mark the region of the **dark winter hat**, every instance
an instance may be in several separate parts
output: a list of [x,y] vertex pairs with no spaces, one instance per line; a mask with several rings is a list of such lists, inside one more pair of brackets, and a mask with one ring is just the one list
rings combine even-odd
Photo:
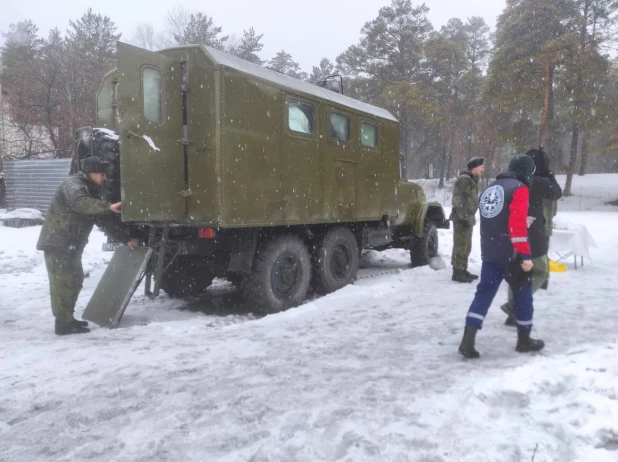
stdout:
[[484,165],[484,158],[476,156],[475,156],[468,161],[467,166],[468,170],[471,170],[477,167]]
[[532,157],[536,168],[535,175],[543,176],[549,173],[549,159],[543,148],[537,149],[532,149],[526,152],[526,156]]
[[535,165],[533,160],[530,156],[524,155],[519,155],[512,159],[509,165],[508,170],[516,173],[518,178],[524,183],[528,186],[531,186],[533,181],[532,176],[535,171]]
[[109,163],[96,156],[92,156],[87,158],[82,161],[81,166],[81,170],[85,173],[102,173],[109,174]]

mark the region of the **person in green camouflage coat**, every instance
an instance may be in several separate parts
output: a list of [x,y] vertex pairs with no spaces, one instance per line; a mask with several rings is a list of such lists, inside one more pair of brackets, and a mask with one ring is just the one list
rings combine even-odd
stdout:
[[[548,247],[549,249],[549,242],[551,238],[553,231],[553,220],[557,213],[557,201],[545,199],[543,205],[545,222],[546,224],[545,228],[547,239]],[[539,287],[547,291],[548,287],[550,273],[548,267],[547,276],[547,280]],[[548,259],[548,266],[549,264],[549,257]]]
[[82,171],[67,178],[60,186],[55,194],[49,209],[37,243],[37,249],[43,251],[49,279],[52,312],[55,318],[55,334],[62,335],[89,332],[87,321],[79,321],[74,318],[74,310],[77,299],[82,287],[84,277],[81,258],[94,224],[119,241],[127,243],[132,249],[136,246],[115,222],[111,220],[113,214],[121,213],[121,202],[113,204],[100,199],[100,187],[106,179],[109,164],[97,157],[91,157],[82,161]]
[[461,173],[456,182],[454,188],[452,204],[452,211],[449,219],[453,222],[453,232],[454,242],[451,261],[453,268],[452,280],[458,282],[469,283],[479,277],[468,272],[468,260],[471,250],[473,228],[476,222],[475,215],[478,208],[478,181],[484,170],[484,159],[480,157],[473,157],[467,164],[468,170]]

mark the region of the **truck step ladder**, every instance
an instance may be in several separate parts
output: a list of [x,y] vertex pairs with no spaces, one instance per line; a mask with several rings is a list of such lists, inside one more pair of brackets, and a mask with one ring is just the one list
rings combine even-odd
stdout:
[[143,278],[149,261],[153,253],[153,249],[149,247],[137,247],[134,251],[125,245],[116,249],[113,256],[91,298],[83,314],[82,318],[104,327],[114,327],[119,323],[130,300]]

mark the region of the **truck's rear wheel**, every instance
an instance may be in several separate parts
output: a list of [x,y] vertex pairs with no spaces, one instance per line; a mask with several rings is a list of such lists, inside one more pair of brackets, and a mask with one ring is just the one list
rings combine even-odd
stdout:
[[208,263],[201,260],[200,258],[183,256],[175,259],[163,275],[161,283],[161,288],[171,297],[182,297],[195,296],[205,292],[208,287],[212,284],[214,277],[212,270],[208,267]]
[[430,260],[438,255],[438,235],[436,225],[432,222],[426,222],[424,228],[423,237],[416,239],[412,248],[410,249],[411,263],[413,267],[428,265]]
[[251,274],[244,277],[242,284],[242,290],[243,298],[249,306],[255,306],[261,311],[268,313],[276,313],[298,305],[304,301],[308,291],[311,273],[310,257],[306,246],[298,237],[287,235],[273,239],[260,249]]
[[327,232],[316,247],[313,253],[313,285],[317,293],[324,294],[332,292],[341,288],[353,282],[356,277],[359,265],[359,255],[358,244],[354,235],[350,230],[344,227],[338,227]]

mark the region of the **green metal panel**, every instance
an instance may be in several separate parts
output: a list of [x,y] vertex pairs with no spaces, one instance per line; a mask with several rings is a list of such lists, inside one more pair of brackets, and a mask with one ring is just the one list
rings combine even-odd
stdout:
[[282,96],[279,90],[255,80],[249,79],[233,71],[221,72],[221,153],[222,211],[223,222],[228,226],[241,225],[245,226],[281,223],[282,212],[280,174],[281,176],[280,139]]
[[[402,215],[397,198],[399,174],[398,142],[400,126],[387,111],[291,78],[202,46],[183,46],[155,53],[120,43],[118,47],[117,128],[121,136],[121,161],[123,196],[123,220],[128,221],[163,222],[199,226],[242,227],[324,223],[343,221],[378,221],[384,214],[401,221]],[[160,124],[149,122],[142,113],[141,73],[145,65],[155,67],[164,73],[165,118]],[[315,105],[316,132],[305,136],[289,129],[287,104],[292,99]],[[344,143],[329,138],[328,114],[333,110],[350,117],[351,138]],[[181,78],[181,60],[188,71],[187,100],[187,169],[184,168]],[[363,119],[379,126],[379,145],[375,149],[362,146],[360,129]],[[160,151],[153,150],[142,135],[148,135]],[[106,92],[112,82],[106,77],[102,87]]]
[[212,225],[216,226],[220,219],[220,211],[219,174],[217,146],[217,124],[215,103],[216,99],[216,80],[215,65],[207,59],[206,55],[200,47],[195,47],[176,51],[165,55],[175,56],[177,62],[185,56],[188,60],[188,168],[189,188],[192,194],[187,197],[187,205],[188,209],[187,222],[194,224]]
[[389,136],[398,135],[392,129],[392,124],[384,123],[361,116],[357,120],[357,133],[359,133],[361,122],[370,122],[378,127],[378,146],[375,148],[363,147],[359,136],[355,137],[360,153],[359,159],[358,180],[357,192],[358,196],[358,219],[374,220],[385,215],[392,217],[397,214],[395,198],[398,178],[398,170],[396,162],[397,156],[397,150],[393,148],[388,139]]
[[[280,166],[281,172],[281,196],[283,213],[282,221],[286,223],[311,223],[323,221],[328,215],[329,209],[326,205],[325,196],[325,173],[323,167],[324,156],[321,148],[321,134],[319,121],[320,115],[320,102],[293,94],[284,93],[280,120],[283,126],[280,136],[281,154]],[[289,108],[295,101],[314,108],[315,121],[314,132],[310,134],[306,134],[290,129]]]
[[[117,93],[118,112],[117,125],[121,141],[121,178],[123,205],[123,221],[167,222],[182,219],[185,215],[185,198],[182,193],[186,189],[183,147],[179,140],[183,138],[181,83],[181,67],[178,59],[118,42],[117,58],[118,62],[117,74],[118,78]],[[160,70],[163,75],[163,115],[161,123],[155,123],[146,119],[143,109],[142,72],[147,67]],[[151,146],[145,137],[150,137],[155,147]]]
[[418,236],[423,234],[424,219],[427,211],[427,204],[422,200],[420,200],[419,194],[422,195],[422,190],[419,185],[402,180],[399,182],[397,198],[399,203],[399,215],[393,224],[396,226],[409,226]]
[[83,318],[105,327],[113,327],[117,325],[121,318],[146,269],[147,264],[154,251],[148,247],[139,247],[133,250],[126,246],[120,246],[115,252],[92,296],[83,314]]
[[[343,109],[326,104],[321,112],[322,117],[320,122],[322,142],[322,150],[324,154],[324,162],[322,167],[326,178],[326,200],[329,204],[330,213],[326,218],[330,221],[355,221],[357,217],[357,194],[356,189],[359,159],[359,153],[355,143],[356,133],[353,114]],[[332,112],[346,116],[351,119],[350,132],[350,140],[346,142],[333,139],[330,135],[329,118]]]
[[383,121],[381,125],[380,141],[384,164],[381,170],[378,165],[373,166],[380,171],[379,177],[381,177],[380,185],[382,192],[382,210],[387,211],[390,218],[397,216],[399,208],[399,203],[397,194],[400,177],[399,140],[399,125],[391,121]]

